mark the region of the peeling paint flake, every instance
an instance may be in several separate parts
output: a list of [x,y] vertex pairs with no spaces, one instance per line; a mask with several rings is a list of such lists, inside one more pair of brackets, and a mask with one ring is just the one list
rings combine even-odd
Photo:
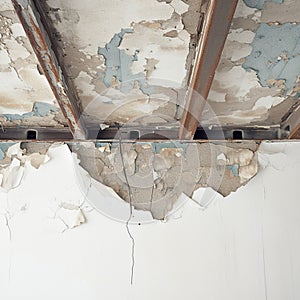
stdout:
[[41,165],[47,163],[50,159],[47,154],[35,153],[27,154],[25,150],[20,148],[20,143],[0,143],[0,175],[1,179],[0,188],[7,192],[18,187],[21,183],[26,169],[30,168],[30,166],[34,167],[35,169],[39,169]]
[[62,203],[58,208],[55,214],[55,218],[57,218],[63,222],[63,224],[67,227],[64,229],[72,229],[79,226],[84,223],[86,222],[85,216],[84,215],[82,211],[78,206],[68,203]]
[[285,100],[285,99],[286,98],[282,97],[267,96],[265,97],[259,98],[256,102],[254,106],[254,109],[257,109],[262,107],[266,109],[270,109],[270,108],[279,104]]

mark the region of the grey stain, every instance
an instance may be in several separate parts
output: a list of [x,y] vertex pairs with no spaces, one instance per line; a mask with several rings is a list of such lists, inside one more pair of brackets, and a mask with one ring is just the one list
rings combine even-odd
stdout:
[[275,25],[261,24],[258,29],[252,44],[253,48],[251,54],[247,57],[243,66],[247,70],[254,70],[257,74],[261,85],[271,87],[274,80],[283,80],[285,83],[286,93],[292,90],[300,73],[300,24],[296,25],[289,23],[281,25]]
[[148,86],[146,79],[145,74],[142,72],[135,74],[132,73],[131,68],[133,62],[138,60],[138,51],[137,49],[133,55],[128,55],[125,51],[118,48],[120,45],[125,34],[129,33],[133,33],[133,29],[126,29],[122,29],[120,33],[115,34],[109,43],[106,44],[104,48],[98,47],[98,54],[103,56],[105,59],[105,63],[106,67],[105,74],[103,81],[107,87],[110,87],[114,78],[121,82],[121,92],[126,93],[133,89],[135,82],[138,82],[141,90],[143,93],[148,95],[152,93],[152,88]]
[[265,3],[266,2],[270,2],[279,3],[279,4],[283,3],[283,0],[244,0],[244,3],[249,7],[253,8],[262,9]]

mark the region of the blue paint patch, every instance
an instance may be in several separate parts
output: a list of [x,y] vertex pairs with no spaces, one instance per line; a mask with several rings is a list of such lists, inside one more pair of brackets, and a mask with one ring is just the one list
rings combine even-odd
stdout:
[[44,117],[51,113],[51,112],[54,113],[58,111],[58,108],[55,106],[47,103],[39,102],[35,102],[33,108],[33,112],[35,116]]
[[0,143],[0,160],[3,160],[5,158],[7,150],[16,143],[12,143],[8,142],[9,143]]
[[260,10],[264,8],[263,7],[266,1],[267,2],[271,2],[278,3],[280,4],[284,2],[284,0],[244,0],[244,2],[248,7],[260,9]]
[[167,142],[155,143],[151,143],[153,150],[156,154],[158,154],[160,153],[162,149],[169,148],[180,148],[184,150],[185,153],[186,151],[187,146],[188,148],[188,144],[186,143],[182,143],[174,141],[175,142]]
[[239,176],[239,165],[237,164],[233,164],[235,165],[230,165],[225,167],[232,172],[234,176],[237,176],[235,177]]
[[125,51],[118,48],[120,45],[125,34],[134,32],[133,29],[126,28],[128,29],[122,29],[120,33],[115,34],[109,43],[106,44],[104,48],[98,47],[98,54],[104,56],[105,60],[106,69],[104,78],[102,79],[104,83],[107,87],[111,86],[113,78],[115,78],[121,82],[121,92],[126,93],[133,89],[135,82],[138,82],[141,90],[145,94],[149,95],[153,92],[153,88],[148,85],[146,78],[144,73],[142,72],[135,74],[132,73],[131,69],[133,62],[138,60],[138,51],[137,49],[133,55],[128,55]]
[[44,117],[51,113],[52,112],[54,113],[58,111],[59,109],[55,106],[47,103],[39,102],[35,102],[33,106],[33,108],[32,112],[25,113],[21,115],[17,114],[4,114],[0,116],[4,116],[8,121],[21,120],[35,116],[40,117]]
[[110,143],[108,143],[96,142],[95,145],[96,148],[105,147]]
[[292,90],[300,73],[300,24],[295,25],[290,23],[288,23],[281,25],[269,25],[264,23],[259,26],[252,44],[253,49],[250,55],[246,58],[245,62],[242,66],[247,70],[253,70],[256,72],[261,85],[264,86],[272,87],[272,83],[268,82],[268,80],[285,80],[286,93]]

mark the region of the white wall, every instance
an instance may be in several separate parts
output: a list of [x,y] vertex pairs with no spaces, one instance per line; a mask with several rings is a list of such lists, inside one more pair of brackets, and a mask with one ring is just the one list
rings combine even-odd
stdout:
[[51,160],[37,170],[27,165],[22,184],[8,193],[0,192],[0,299],[7,300],[53,300],[86,299],[90,300],[157,299],[254,300],[266,299],[273,300],[300,299],[300,203],[299,199],[300,143],[266,144],[259,158],[265,167],[248,184],[227,198],[218,197],[204,212],[191,200],[166,223],[157,222],[146,225],[130,227],[136,243],[134,278],[134,284],[130,287],[131,255],[131,243],[124,224],[113,221],[92,210],[85,203],[82,207],[88,222],[76,228],[63,231],[66,225],[52,212],[57,208],[57,203],[70,201],[80,204],[84,198],[74,177],[73,160],[65,147],[52,148],[50,152]]

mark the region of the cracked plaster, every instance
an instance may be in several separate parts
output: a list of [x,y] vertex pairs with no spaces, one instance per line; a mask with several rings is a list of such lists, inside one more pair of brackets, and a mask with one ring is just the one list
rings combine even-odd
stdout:
[[[190,197],[196,188],[210,186],[220,193],[226,196],[237,189],[251,179],[258,171],[256,150],[257,146],[255,143],[243,144],[244,149],[222,145],[206,144],[190,144],[156,143],[151,145],[146,143],[128,144],[122,144],[122,150],[123,154],[121,157],[119,146],[114,144],[99,145],[95,148],[93,143],[83,143],[72,148],[77,153],[80,164],[94,179],[110,187],[123,199],[128,202],[132,199],[132,203],[135,209],[151,212],[154,218],[163,219],[171,210],[182,193]],[[127,184],[126,176],[132,192],[132,196],[130,196]],[[122,156],[125,166],[126,178],[122,164]],[[232,172],[231,168],[234,164],[238,167]],[[225,160],[217,159],[222,154]]]
[[[150,212],[155,219],[164,219],[176,205],[182,194],[191,197],[194,191],[200,187],[211,187],[225,196],[236,190],[256,175],[258,169],[257,162],[257,144],[249,143],[242,147],[208,144],[203,144],[157,143],[152,145],[147,143],[135,144],[122,144],[122,151],[126,174],[125,178],[122,159],[118,145],[102,144],[95,145],[87,142],[71,145],[71,149],[77,153],[79,161],[74,161],[75,167],[79,163],[89,174],[80,176],[89,176],[110,188],[116,193],[115,198],[119,197],[129,203],[129,196],[126,176],[131,187],[134,208],[143,212]],[[7,144],[0,145],[2,158],[0,162],[1,188],[7,192],[18,187],[21,183],[25,174],[33,167],[38,170],[41,166],[48,162],[58,148],[54,145],[42,143],[25,143]],[[81,213],[80,205],[70,203],[69,207],[63,200],[56,200],[52,209],[54,218],[64,218],[66,229],[72,228],[86,221]]]
[[[188,200],[172,215],[165,222],[155,221],[151,224],[136,226],[130,225],[130,229],[136,245],[134,272],[134,284],[130,285],[132,249],[124,223],[115,222],[91,208],[82,207],[88,223],[68,231],[59,219],[53,219],[52,205],[56,196],[59,203],[69,202],[79,206],[82,201],[82,194],[76,181],[72,176],[74,171],[68,151],[51,150],[52,160],[39,170],[31,169],[21,186],[7,194],[0,192],[0,265],[1,290],[3,299],[18,298],[40,300],[42,294],[45,299],[70,299],[78,300],[84,297],[93,300],[107,297],[113,300],[119,300],[121,295],[129,295],[130,299],[166,299],[201,298],[230,299],[264,299],[267,291],[268,297],[285,299],[298,297],[300,290],[297,284],[299,280],[300,245],[299,240],[299,200],[297,195],[299,166],[299,143],[295,142],[283,143],[263,143],[270,163],[248,184],[229,196],[224,198],[210,189],[202,188],[194,192],[193,200]],[[281,161],[282,156],[275,156],[281,152],[286,157],[284,166],[277,170],[273,168]],[[263,280],[265,272],[267,276],[267,286]],[[199,290],[199,279],[203,284]],[[57,167],[61,171],[57,177]],[[114,288],[118,282],[118,289]],[[238,289],[232,288],[238,285]]]

